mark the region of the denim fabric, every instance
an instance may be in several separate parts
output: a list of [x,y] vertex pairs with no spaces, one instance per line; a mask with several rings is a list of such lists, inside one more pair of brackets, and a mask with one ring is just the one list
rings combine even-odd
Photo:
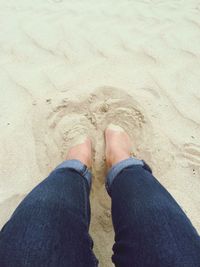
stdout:
[[172,197],[150,172],[148,166],[132,165],[122,170],[114,180],[109,190],[112,201],[112,217],[115,234],[115,243],[113,247],[114,254],[112,259],[116,267],[200,267],[200,238],[197,232],[192,225],[190,221],[180,207]]
[[76,170],[78,172],[87,180],[89,187],[90,188],[91,188],[92,178],[91,172],[89,170],[86,165],[84,165],[81,161],[77,160],[65,160],[65,161],[61,163],[61,164],[56,167],[56,169],[60,169],[64,168]]
[[[72,166],[66,161],[58,167],[23,200],[7,223],[0,232],[0,267],[94,267],[98,265],[97,260],[92,251],[93,243],[89,234],[90,214],[90,204],[89,200],[90,184],[84,175],[89,172],[83,165],[78,167],[74,162]],[[144,163],[125,165],[121,169],[122,163],[115,167],[115,172],[111,171],[108,177],[113,177],[109,187],[112,204],[112,217],[115,234],[115,243],[113,247],[114,254],[112,260],[117,267],[200,267],[200,238],[193,226],[180,207],[176,202],[151,173],[150,168]]]
[[112,166],[112,167],[109,171],[106,178],[106,188],[108,193],[109,193],[109,189],[111,186],[113,182],[113,181],[117,176],[123,169],[133,165],[139,165],[143,166],[144,165],[144,161],[136,159],[137,158],[131,157],[128,159],[123,160],[116,164]]
[[78,172],[67,167],[60,167],[55,170],[26,197],[18,207],[10,219],[0,232],[0,267],[90,267],[94,267],[98,265],[97,260],[92,251],[93,243],[88,233],[90,221],[90,210],[89,193],[90,189],[87,180]]

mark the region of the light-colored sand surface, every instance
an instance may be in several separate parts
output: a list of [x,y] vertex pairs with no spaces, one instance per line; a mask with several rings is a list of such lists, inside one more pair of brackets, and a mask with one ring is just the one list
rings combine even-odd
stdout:
[[93,188],[91,196],[93,217],[92,217],[91,232],[95,242],[95,251],[103,266],[111,266],[111,251],[113,236],[110,212],[110,201],[104,190],[104,177],[105,173],[103,131],[108,123],[113,122],[123,126],[132,137],[135,155],[149,162],[158,178],[178,201],[192,221],[196,228],[200,231],[200,4],[198,0],[182,1],[171,0],[165,1],[151,0],[141,1],[115,0],[56,1],[0,0],[0,142],[0,227],[5,223],[21,199],[55,167],[63,159],[72,140],[86,129],[93,138],[94,146]]

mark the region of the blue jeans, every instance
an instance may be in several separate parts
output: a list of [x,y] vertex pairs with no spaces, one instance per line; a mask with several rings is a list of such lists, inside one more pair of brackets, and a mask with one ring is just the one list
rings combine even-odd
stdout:
[[[17,208],[12,216],[0,232],[0,267],[93,267],[99,264],[92,250],[93,242],[88,232],[90,221],[90,204],[89,197],[91,182],[91,175],[87,168],[80,161],[66,161],[56,168],[46,179],[30,192]],[[117,267],[200,267],[200,237],[183,211],[173,198],[151,173],[150,169],[144,162],[131,158],[115,165],[110,171],[107,178],[106,186],[112,201],[112,217],[115,234],[115,243],[113,247],[113,253],[112,260]]]

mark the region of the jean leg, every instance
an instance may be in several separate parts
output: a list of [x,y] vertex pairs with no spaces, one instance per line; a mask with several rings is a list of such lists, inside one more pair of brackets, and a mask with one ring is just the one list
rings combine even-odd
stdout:
[[83,177],[83,172],[75,171],[76,167],[70,168],[64,164],[55,170],[26,197],[18,207],[10,219],[0,232],[0,267],[81,267],[92,267],[97,266],[97,261],[92,251],[93,243],[88,233],[90,220],[90,210],[89,195],[90,187],[87,178]]
[[[173,198],[151,173],[149,167],[145,164],[138,164],[129,164],[124,168],[117,167],[120,171],[113,180],[112,177],[112,169],[107,180],[113,181],[108,183],[108,191],[112,200],[112,217],[115,233],[115,243],[113,247],[114,254],[112,259],[116,267],[200,267],[200,237],[183,211]],[[124,165],[124,162],[118,165]]]

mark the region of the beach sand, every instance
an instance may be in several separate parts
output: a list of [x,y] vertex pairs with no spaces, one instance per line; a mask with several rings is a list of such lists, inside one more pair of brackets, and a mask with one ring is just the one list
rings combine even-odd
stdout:
[[103,131],[110,122],[121,125],[132,136],[133,150],[137,157],[146,160],[152,168],[155,175],[175,198],[192,221],[195,227],[200,231],[200,20],[200,5],[198,0],[182,1],[169,0],[165,1],[152,0],[138,1],[118,0],[52,1],[0,0],[0,85],[0,208],[0,227],[4,225],[18,204],[34,186],[44,179],[53,168],[63,160],[74,137],[79,137],[86,129],[93,140],[94,151],[93,180],[91,196],[92,214],[91,233],[95,243],[95,252],[100,261],[100,266],[111,266],[112,247],[114,238],[110,210],[110,199],[106,193],[104,183],[106,171],[104,151],[104,140]]

